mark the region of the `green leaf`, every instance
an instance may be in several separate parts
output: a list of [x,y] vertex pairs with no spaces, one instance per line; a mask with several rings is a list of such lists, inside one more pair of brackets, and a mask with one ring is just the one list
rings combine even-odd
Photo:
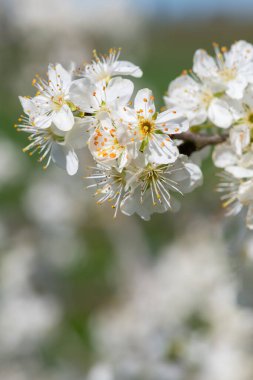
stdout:
[[225,93],[226,92],[222,91],[220,92],[214,93],[214,96],[219,98],[223,96]]
[[146,138],[142,141],[141,147],[140,145],[139,151],[142,153],[144,152],[148,145],[149,139],[148,141],[148,137],[144,137]]
[[163,130],[157,129],[153,132],[156,134],[160,134],[161,135],[165,133],[162,131]]
[[158,111],[157,113],[156,111],[152,117],[153,120],[156,120],[158,115]]

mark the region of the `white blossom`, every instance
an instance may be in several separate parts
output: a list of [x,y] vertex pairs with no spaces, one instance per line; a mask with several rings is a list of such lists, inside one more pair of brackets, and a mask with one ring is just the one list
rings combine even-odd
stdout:
[[86,144],[89,136],[85,129],[86,124],[85,120],[77,119],[74,122],[73,128],[69,131],[65,132],[59,129],[53,124],[47,128],[42,128],[36,125],[30,118],[25,117],[20,119],[22,124],[17,125],[17,130],[25,132],[29,134],[28,138],[31,143],[22,150],[29,153],[30,156],[37,152],[39,156],[39,162],[45,161],[43,168],[46,169],[52,161],[59,166],[65,169],[69,175],[73,175],[78,171],[79,162],[76,150],[83,148]]
[[110,49],[107,55],[98,56],[96,51],[94,49],[94,59],[91,64],[85,65],[84,69],[79,69],[78,73],[79,75],[89,79],[94,83],[101,81],[109,81],[111,77],[125,75],[131,76],[139,78],[143,75],[142,71],[139,67],[128,61],[123,61],[119,60],[121,49]]
[[57,128],[63,131],[70,131],[74,124],[74,118],[70,107],[68,103],[69,97],[69,90],[72,79],[72,74],[64,69],[60,64],[53,65],[51,63],[48,67],[48,79],[47,81],[37,76],[32,83],[37,87],[38,91],[35,97],[31,99],[24,98],[20,98],[24,111],[34,122],[39,128],[49,128],[53,122]]
[[173,108],[159,113],[156,112],[154,101],[154,97],[151,90],[147,89],[143,89],[138,91],[134,101],[134,109],[127,107],[123,107],[119,112],[120,119],[119,120],[129,137],[129,142],[132,146],[133,156],[135,158],[143,156],[146,164],[150,163],[159,165],[160,164],[166,164],[174,162],[177,158],[179,154],[178,149],[172,140],[171,136],[185,131],[189,129],[189,123],[187,119],[182,113],[180,109]]
[[232,45],[230,50],[220,49],[218,45],[214,43],[215,54],[215,58],[211,57],[205,50],[197,50],[194,56],[193,72],[197,74],[200,79],[209,83],[213,86],[215,86],[217,92],[223,91],[230,97],[234,99],[242,99],[244,91],[249,83],[253,83],[253,48],[252,44],[243,41],[239,41]]
[[164,97],[165,103],[167,107],[172,107],[179,106],[184,112],[189,120],[191,126],[200,125],[208,121],[221,128],[229,128],[235,119],[234,111],[227,100],[218,96],[220,95],[215,93],[215,89],[207,83],[203,82],[196,76],[183,75],[173,81],[169,86],[167,95]]
[[143,168],[137,168],[129,169],[128,178],[126,185],[128,192],[123,200],[121,204],[121,210],[124,214],[129,215],[136,213],[144,220],[149,220],[151,215],[154,213],[163,213],[169,210],[173,212],[177,212],[180,206],[178,201],[171,193],[178,193],[182,195],[191,191],[196,187],[202,185],[202,173],[199,167],[191,162],[184,156],[180,156],[175,163],[167,165],[157,165],[149,164]]

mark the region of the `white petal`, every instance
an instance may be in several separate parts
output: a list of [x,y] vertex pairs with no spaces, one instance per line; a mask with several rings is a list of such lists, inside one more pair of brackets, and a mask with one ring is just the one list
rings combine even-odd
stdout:
[[237,155],[242,155],[243,150],[250,142],[250,131],[248,126],[246,125],[237,125],[230,130],[230,140],[231,144]]
[[68,92],[69,88],[71,84],[71,74],[66,70],[65,70],[61,64],[50,64],[48,67],[48,78],[50,86],[51,87],[56,91],[54,92],[64,92],[64,93]]
[[66,170],[66,149],[65,145],[61,144],[54,143],[52,146],[51,151],[51,156],[54,163],[61,168],[65,170]]
[[121,203],[121,211],[126,215],[132,215],[135,213],[139,215],[143,220],[148,221],[153,213],[164,213],[169,209],[169,205],[165,202],[161,203],[157,202],[154,206],[150,190],[147,190],[143,198],[143,203],[141,203],[141,191],[140,186],[135,189],[134,193],[127,196]]
[[78,107],[83,111],[89,113],[93,113],[98,110],[99,110],[100,104],[101,99],[99,98],[97,101],[96,91],[97,89],[95,85],[90,82],[87,78],[83,78],[78,80],[73,81],[73,82],[70,88],[70,99],[74,104],[74,105]]
[[244,93],[244,91],[248,83],[248,81],[245,77],[238,75],[237,76],[234,80],[229,81],[227,84],[226,94],[232,98],[235,99],[240,99],[243,97]]
[[226,171],[231,174],[236,178],[249,178],[253,177],[253,171],[252,169],[248,169],[240,166],[229,166],[225,168]]
[[59,144],[55,143],[52,147],[51,153],[52,159],[55,164],[63,169],[65,169],[69,175],[75,175],[78,170],[79,163],[78,158],[74,150],[64,145]]
[[203,175],[201,170],[200,167],[191,162],[189,161],[191,160],[186,160],[189,162],[185,162],[184,165],[189,174],[189,175],[188,183],[185,183],[184,186],[185,187],[181,190],[185,193],[191,192],[192,191],[203,184]]
[[168,140],[162,135],[156,135],[156,139],[150,140],[148,146],[144,152],[145,156],[147,157],[148,163],[151,163],[159,165],[160,164],[166,164],[170,163],[175,162],[179,154],[178,148],[177,147],[172,140]]
[[195,53],[193,61],[193,71],[201,78],[209,78],[216,77],[218,69],[216,64],[214,58],[207,54],[207,52],[203,50],[197,50]]
[[229,50],[226,54],[225,52],[225,58],[226,64],[230,67],[237,67],[247,63],[253,60],[253,45],[245,41],[241,40],[239,41],[238,41],[232,45],[230,51]]
[[189,187],[183,191],[188,192],[193,191],[195,188],[201,186],[203,183],[203,175],[201,170],[200,167],[194,164],[189,162],[190,163],[186,163],[185,166],[187,169],[190,175]]
[[153,96],[152,91],[146,88],[138,91],[134,102],[134,107],[136,111],[137,112],[142,111],[139,113],[145,117],[150,118],[155,112],[154,100]]
[[171,109],[158,114],[156,121],[156,125],[165,133],[170,134],[175,134],[184,132],[188,130],[189,128],[189,123],[188,119],[184,116],[180,110],[176,109]]
[[168,96],[164,96],[164,101],[168,108],[179,107],[187,117],[189,120],[191,125],[197,125],[201,124],[206,121],[207,116],[206,107],[206,103],[203,101],[204,97],[204,91],[206,91],[203,86],[197,82],[187,75],[182,75],[173,81],[172,81],[168,89]]
[[86,130],[88,129],[90,125],[90,121],[86,121],[85,119],[75,119],[75,123],[73,127],[66,135],[65,141],[67,145],[69,145],[75,149],[80,149],[86,146],[88,141],[89,135],[88,131]]
[[35,114],[34,121],[33,119],[35,125],[39,128],[45,129],[51,126],[53,120],[54,114],[54,112],[48,115],[46,113],[41,115],[40,114],[36,115]]
[[224,168],[228,166],[234,165],[237,163],[238,159],[235,152],[230,144],[226,143],[223,143],[216,146],[213,152],[212,158],[214,163],[216,167],[220,168]]
[[91,153],[95,159],[95,160],[100,161],[107,162],[109,165],[111,160],[111,162],[116,160],[123,152],[124,148],[115,141],[116,136],[114,131],[112,134],[110,130],[114,128],[111,121],[111,129],[105,129],[101,128],[98,132],[96,129],[91,136],[88,145]]
[[140,78],[143,74],[142,70],[137,66],[130,62],[126,61],[117,61],[113,70],[112,75],[130,75],[137,78]]
[[73,175],[77,173],[79,165],[78,157],[77,156],[74,150],[70,150],[67,152],[66,159],[66,168],[67,172],[69,175]]
[[25,97],[18,96],[22,106],[25,113],[25,114],[30,115],[34,114],[36,112],[37,108],[36,108],[34,103],[33,103],[32,99]]
[[119,109],[115,115],[114,113],[114,118],[117,120],[123,119],[121,120],[126,124],[130,123],[132,124],[136,124],[138,123],[138,119],[135,110],[132,109],[128,107],[123,107]]
[[173,165],[171,169],[170,179],[177,183],[177,188],[183,193],[188,193],[192,191],[197,187],[202,185],[203,181],[203,176],[200,167],[193,163],[191,161],[187,156],[181,155]]
[[221,128],[229,128],[233,122],[234,121],[233,114],[228,103],[224,100],[215,98],[211,103],[208,110],[208,116],[212,123]]
[[134,85],[133,84],[130,80],[126,79],[122,79],[121,77],[117,77],[110,80],[106,89],[106,103],[111,105],[115,108],[116,104],[118,106],[122,106],[126,105],[129,101],[132,95],[134,89]]
[[57,110],[54,114],[53,119],[52,119],[57,128],[58,128],[63,131],[70,131],[74,124],[74,117],[72,113],[72,112],[67,104],[64,104],[58,112]]

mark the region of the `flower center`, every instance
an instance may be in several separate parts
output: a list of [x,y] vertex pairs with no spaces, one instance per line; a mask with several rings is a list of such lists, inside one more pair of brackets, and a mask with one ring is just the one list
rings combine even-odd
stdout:
[[224,82],[229,82],[229,81],[234,79],[236,76],[236,69],[234,68],[225,68],[221,70],[220,71],[219,73],[221,78]]
[[205,90],[207,91],[203,91],[201,95],[201,99],[202,101],[206,106],[207,107],[208,107],[210,103],[213,98],[213,93],[212,95],[211,91]]
[[52,103],[52,107],[55,111],[59,111],[63,105],[65,101],[63,95],[58,95],[51,98]]
[[251,111],[248,116],[248,122],[251,124],[253,124],[253,114]]
[[139,127],[140,131],[145,137],[148,136],[153,133],[155,126],[154,122],[151,120],[141,118],[139,122]]

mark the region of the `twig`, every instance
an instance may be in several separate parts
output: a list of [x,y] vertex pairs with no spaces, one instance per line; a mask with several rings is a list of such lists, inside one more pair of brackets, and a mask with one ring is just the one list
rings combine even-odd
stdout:
[[199,150],[209,145],[215,145],[219,144],[223,142],[227,139],[227,135],[205,135],[197,133],[189,132],[184,132],[173,136],[174,139],[178,139],[184,141],[184,143],[179,146],[179,149],[181,153],[189,155],[195,151]]

